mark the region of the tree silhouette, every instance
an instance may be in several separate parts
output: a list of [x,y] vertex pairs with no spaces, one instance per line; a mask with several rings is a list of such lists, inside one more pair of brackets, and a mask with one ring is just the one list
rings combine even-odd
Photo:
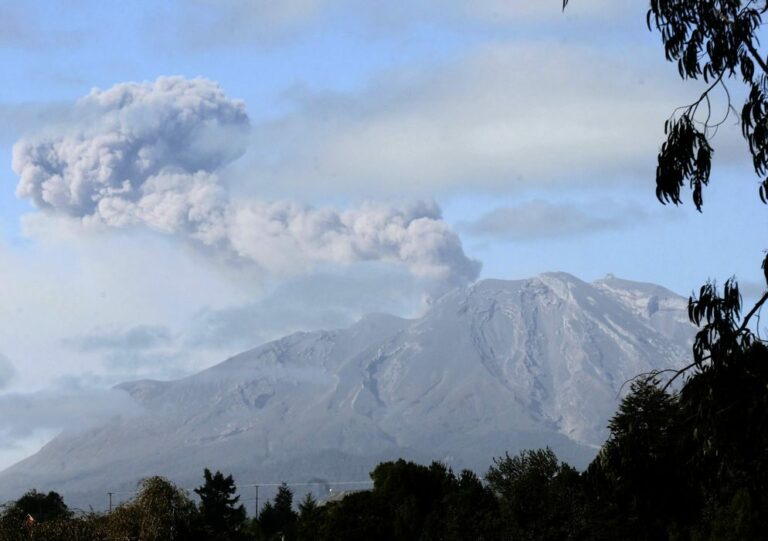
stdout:
[[72,513],[64,502],[62,496],[55,492],[51,491],[46,494],[32,489],[10,505],[7,512],[16,514],[26,518],[28,514],[37,523],[53,520],[61,520],[70,518]]
[[[721,533],[729,528],[748,539],[747,531],[765,531],[768,501],[765,495],[768,484],[768,441],[764,432],[768,427],[768,350],[748,325],[768,299],[767,290],[742,319],[742,301],[737,282],[730,278],[721,290],[711,281],[689,298],[689,319],[700,328],[694,338],[692,363],[673,372],[663,390],[650,385],[633,388],[633,402],[624,402],[611,427],[613,436],[601,453],[603,474],[614,477],[615,484],[634,484],[636,514],[651,513],[642,509],[653,495],[643,493],[641,485],[653,480],[658,488],[657,496],[669,497],[668,481],[674,481],[679,468],[689,471],[688,503],[697,496],[702,505],[699,538],[735,538]],[[767,0],[650,0],[646,25],[660,34],[666,59],[675,63],[682,80],[702,79],[707,87],[691,104],[676,109],[665,123],[666,140],[659,151],[656,175],[656,196],[662,204],[683,204],[682,190],[691,189],[694,206],[702,212],[704,200],[703,193],[710,180],[714,140],[718,128],[733,115],[737,116],[759,185],[758,194],[763,203],[768,203],[768,63],[759,50],[763,17],[768,10]],[[671,468],[669,461],[675,452],[663,434],[671,429],[686,447],[679,451],[677,468]],[[680,375],[687,375],[678,398],[665,397],[663,391]],[[732,99],[732,85],[742,86],[745,97],[738,112]],[[712,94],[720,91],[727,102],[721,111],[714,110]],[[667,516],[684,514],[679,505],[669,502]],[[637,424],[643,420],[657,427],[657,435]],[[768,255],[763,261],[763,275],[768,285]],[[685,485],[685,481],[678,478],[671,486]],[[657,509],[656,520],[665,513],[665,509]],[[673,420],[673,409],[678,411],[678,421]]]
[[147,541],[176,540],[193,539],[197,512],[196,508],[185,492],[163,477],[155,476],[142,480],[139,484],[139,490],[136,498],[119,506],[110,514],[103,518],[102,529],[107,539],[125,539]]
[[609,423],[610,436],[587,471],[586,476],[597,513],[616,530],[628,538],[647,539],[663,539],[669,523],[674,521],[690,523],[696,520],[690,516],[701,502],[697,492],[690,490],[688,469],[681,467],[690,457],[687,447],[690,439],[677,398],[659,387],[659,381],[653,378],[641,378],[632,383],[630,391]]
[[318,505],[317,501],[309,491],[299,504],[297,535],[298,541],[312,541],[318,538],[322,519],[322,511]]
[[581,522],[579,475],[571,466],[559,461],[551,448],[524,451],[513,457],[508,454],[496,459],[486,475],[488,486],[498,497],[506,537],[515,539],[552,540],[577,538],[583,529]]
[[297,513],[293,510],[293,494],[286,484],[279,487],[273,502],[267,502],[262,509],[259,515],[258,521],[262,533],[266,539],[284,539],[289,541],[296,538],[296,530],[298,517]]
[[243,505],[238,505],[240,497],[236,495],[236,486],[231,475],[225,476],[219,471],[213,474],[206,468],[204,472],[204,484],[193,491],[200,497],[199,509],[204,530],[208,533],[208,539],[229,540],[239,538],[246,519],[246,513]]

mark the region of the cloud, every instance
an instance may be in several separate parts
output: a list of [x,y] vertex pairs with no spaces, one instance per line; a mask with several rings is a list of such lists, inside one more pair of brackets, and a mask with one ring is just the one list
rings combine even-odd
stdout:
[[79,120],[22,139],[14,146],[13,167],[20,177],[17,195],[30,198],[42,210],[77,218],[87,226],[129,227],[142,226],[167,234],[178,235],[236,261],[248,262],[269,272],[303,272],[323,263],[349,264],[361,261],[399,262],[419,276],[428,276],[453,285],[476,279],[480,264],[465,257],[459,238],[442,219],[437,204],[419,203],[397,207],[371,203],[352,209],[316,208],[293,202],[232,198],[220,172],[244,153],[249,122],[242,102],[227,98],[219,86],[209,80],[162,77],[153,83],[123,83],[104,91],[94,90],[74,106]]
[[29,30],[27,22],[18,11],[12,9],[8,6],[3,6],[0,10],[0,45],[6,46],[15,44],[24,43],[29,40]]
[[475,236],[486,236],[508,241],[523,241],[566,238],[633,226],[656,217],[641,207],[621,204],[610,200],[582,205],[570,203],[553,203],[538,199],[511,206],[499,207],[490,211],[474,221],[461,223],[459,229]]
[[242,155],[245,149],[243,140],[249,125],[244,103],[227,98],[215,83],[201,78],[190,80],[179,77],[162,77],[153,83],[122,83],[104,91],[95,89],[74,106],[80,121],[64,130],[60,128],[18,141],[13,149],[13,169],[21,176],[16,194],[32,199],[38,207],[78,216],[93,214],[102,200],[119,199],[129,202],[140,200],[143,182],[164,175],[190,175],[214,171]]
[[454,286],[474,280],[480,271],[480,263],[468,259],[463,251],[460,239],[441,218],[440,209],[434,204],[420,203],[398,208],[377,204],[366,204],[359,208],[341,211],[304,207],[288,202],[266,203],[253,202],[236,206],[231,216],[229,240],[232,248],[240,257],[259,262],[271,268],[287,270],[316,262],[349,264],[361,261],[402,262],[416,275],[443,280]]
[[[557,0],[532,2],[527,0],[450,0],[446,2],[439,0],[431,0],[426,3],[434,10],[447,9],[457,15],[469,18],[474,18],[489,22],[512,24],[521,24],[544,19],[550,21],[554,18],[562,15],[562,2]],[[628,0],[582,0],[578,2],[572,2],[565,15],[572,15],[587,16],[601,19],[616,13],[627,12],[633,3]]]
[[390,265],[376,265],[362,264],[348,268],[342,272],[318,272],[288,280],[256,301],[222,308],[208,308],[199,312],[191,321],[185,332],[188,347],[225,347],[236,350],[253,347],[269,340],[280,338],[296,331],[329,330],[347,327],[368,313],[380,312],[414,316],[422,307],[420,297],[429,286],[401,269],[394,268]]
[[179,340],[179,336],[167,327],[158,325],[139,325],[123,328],[114,325],[106,327],[97,327],[87,333],[71,338],[62,338],[61,343],[82,355],[93,355],[99,360],[101,369],[105,374],[98,375],[92,374],[93,381],[89,382],[89,386],[96,388],[110,382],[152,378],[165,379],[187,376],[193,368],[189,365],[190,353]]
[[109,419],[116,417],[135,414],[139,411],[138,407],[128,394],[119,390],[102,390],[86,389],[70,385],[53,389],[30,393],[9,393],[0,395],[0,410],[3,414],[0,424],[0,434],[12,440],[26,438],[41,430],[49,429],[58,430],[83,430],[97,425]]
[[283,0],[279,2],[268,0],[182,0],[163,22],[170,18],[178,36],[188,45],[207,48],[248,43],[260,45],[269,45],[332,18],[336,21],[350,20],[355,29],[369,34],[391,35],[411,31],[424,24],[460,24],[465,33],[472,24],[482,27],[490,25],[516,27],[544,21],[551,25],[559,23],[574,25],[574,19],[603,20],[618,13],[626,14],[634,5],[628,0],[585,0],[574,2],[563,15],[561,2],[557,0],[532,1],[528,0],[435,0],[378,2],[364,4],[347,0]]
[[397,68],[374,77],[363,90],[345,93],[322,92],[299,86],[284,94],[291,111],[280,118],[254,126],[253,143],[241,164],[258,186],[327,191],[387,195],[446,193],[469,190],[507,192],[566,185],[603,185],[653,175],[656,154],[663,137],[663,121],[675,107],[690,100],[670,71],[668,79],[660,76],[639,50],[632,59],[607,51],[596,51],[553,40],[534,43],[498,43],[482,46],[438,66]]
[[0,6],[0,48],[31,49],[71,48],[82,43],[84,36],[80,31],[62,31],[51,27],[51,25],[43,21],[40,15],[41,10],[50,9],[50,3],[42,5],[34,5],[40,2],[28,2],[16,5],[7,2]]
[[14,377],[16,373],[14,366],[8,358],[1,354],[0,355],[0,389],[6,388]]
[[82,352],[90,352],[104,350],[130,350],[130,351],[151,349],[170,344],[172,340],[172,335],[169,329],[163,326],[145,325],[139,325],[127,329],[107,328],[98,328],[85,335],[64,341],[66,345],[71,346]]
[[40,130],[47,126],[61,122],[63,118],[70,114],[70,108],[62,104],[25,102],[16,104],[0,103],[0,144],[6,144],[10,147],[14,142],[25,133]]
[[301,28],[321,15],[326,9],[342,2],[334,2],[327,0],[282,0],[277,2],[272,0],[184,0],[179,8],[181,15],[177,21],[179,32],[184,40],[191,45],[208,47],[215,43],[219,45],[246,42],[266,43],[282,37],[287,33]]

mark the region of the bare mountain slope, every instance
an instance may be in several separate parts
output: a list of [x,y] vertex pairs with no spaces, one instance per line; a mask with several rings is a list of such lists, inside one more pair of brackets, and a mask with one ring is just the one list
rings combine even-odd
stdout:
[[693,330],[687,322],[685,300],[663,288],[608,277],[591,285],[565,273],[551,273],[520,281],[486,280],[443,296],[421,319],[407,320],[385,315],[369,315],[348,329],[294,334],[241,354],[191,377],[169,382],[141,381],[119,385],[143,406],[143,415],[116,420],[83,434],[61,434],[35,455],[0,473],[0,497],[12,497],[31,487],[60,490],[72,501],[100,506],[107,490],[131,490],[140,477],[163,474],[186,486],[198,484],[204,466],[232,472],[240,482],[305,481],[312,479],[363,479],[379,460],[403,456],[419,460],[443,459],[456,468],[469,467],[483,472],[495,455],[550,444],[562,458],[584,467],[605,437],[605,426],[616,407],[622,383],[641,372],[680,365],[688,357]]

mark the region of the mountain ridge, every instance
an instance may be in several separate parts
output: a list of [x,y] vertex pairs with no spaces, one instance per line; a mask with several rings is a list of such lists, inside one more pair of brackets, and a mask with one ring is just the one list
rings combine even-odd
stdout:
[[291,481],[364,475],[377,461],[403,456],[419,460],[441,459],[457,468],[486,469],[492,457],[526,447],[550,445],[565,459],[584,467],[606,435],[605,426],[617,403],[622,383],[642,372],[681,365],[688,356],[694,328],[687,322],[685,299],[659,286],[607,277],[589,284],[567,273],[547,273],[523,280],[485,280],[451,291],[434,301],[422,317],[409,319],[383,314],[368,315],[346,329],[294,333],[243,352],[192,376],[167,382],[149,380],[121,383],[117,388],[130,394],[146,413],[110,421],[83,434],[62,434],[34,455],[0,473],[0,484],[6,491],[23,490],[42,483],[85,500],[108,487],[129,488],[141,477],[158,473],[184,483],[194,483],[205,466],[230,471],[238,478],[259,479],[291,476]]

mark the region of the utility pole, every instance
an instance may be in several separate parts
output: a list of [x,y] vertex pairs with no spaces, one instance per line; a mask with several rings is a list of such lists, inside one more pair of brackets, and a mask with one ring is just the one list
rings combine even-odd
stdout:
[[113,492],[108,492],[109,503],[108,507],[110,515],[112,511],[112,500]]
[[254,518],[258,520],[259,504],[259,486],[260,485],[256,484],[254,485],[255,491],[255,513]]

